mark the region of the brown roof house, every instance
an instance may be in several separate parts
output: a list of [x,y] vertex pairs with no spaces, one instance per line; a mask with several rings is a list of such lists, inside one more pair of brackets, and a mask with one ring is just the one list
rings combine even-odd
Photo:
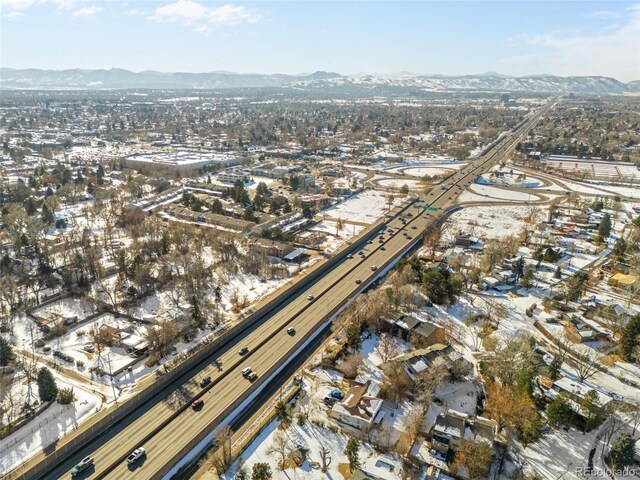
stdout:
[[352,387],[347,393],[342,401],[334,405],[331,411],[331,416],[338,421],[357,429],[362,430],[367,430],[372,426],[381,422],[384,416],[384,412],[380,410],[384,401],[379,398],[367,395],[367,391],[369,386],[369,381],[365,384]]

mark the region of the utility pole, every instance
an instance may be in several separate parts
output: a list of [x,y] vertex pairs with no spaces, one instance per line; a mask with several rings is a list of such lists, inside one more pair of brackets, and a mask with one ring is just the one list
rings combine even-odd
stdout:
[[116,405],[116,407],[118,406],[118,402],[114,384],[114,378],[113,380],[112,370],[111,359],[110,354],[107,354],[107,363],[109,367],[109,371],[110,381],[114,398],[114,401]]

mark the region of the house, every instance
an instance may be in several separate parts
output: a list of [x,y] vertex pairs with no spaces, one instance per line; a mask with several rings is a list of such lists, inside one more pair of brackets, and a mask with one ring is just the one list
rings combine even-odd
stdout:
[[418,319],[412,316],[403,315],[395,319],[385,319],[391,326],[391,334],[408,341],[411,343],[425,347],[437,344],[441,344],[445,342],[445,331],[443,327],[435,323]]
[[637,283],[640,279],[640,278],[635,275],[629,274],[624,274],[619,272],[610,277],[607,283],[613,287],[622,288],[629,287]]
[[294,250],[293,245],[287,242],[278,241],[262,238],[258,238],[253,242],[252,247],[255,250],[266,255],[279,258],[283,258]]
[[545,391],[545,395],[549,398],[553,400],[561,393],[566,394],[569,401],[569,404],[574,411],[579,414],[582,414],[582,409],[580,403],[589,391],[594,391],[596,394],[596,403],[603,408],[610,404],[613,400],[613,398],[576,380],[573,380],[567,377],[563,377],[552,383],[552,388]]
[[481,281],[481,285],[484,290],[490,290],[495,288],[502,283],[498,279],[491,277],[486,277]]
[[366,384],[353,386],[347,393],[342,401],[334,405],[331,411],[331,417],[342,423],[350,426],[359,430],[367,430],[374,425],[380,423],[384,417],[384,413],[381,409],[384,400],[366,395],[369,385],[369,381]]
[[461,440],[476,441],[485,441],[491,444],[495,441],[498,430],[498,425],[496,421],[482,417],[470,417],[469,415],[450,409],[447,412],[439,414],[432,429],[432,448],[438,452],[444,455],[448,454],[450,450],[455,450],[460,444]]
[[430,367],[437,367],[442,366],[449,368],[456,365],[463,368],[468,365],[472,364],[448,344],[438,343],[425,348],[409,351],[393,360],[397,362],[403,362],[405,365],[405,370],[407,374],[412,380],[416,381],[416,375]]

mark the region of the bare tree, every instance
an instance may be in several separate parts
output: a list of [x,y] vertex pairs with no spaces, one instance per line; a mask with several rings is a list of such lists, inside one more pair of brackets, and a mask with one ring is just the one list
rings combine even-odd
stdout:
[[285,470],[285,465],[286,459],[290,445],[289,439],[286,434],[282,430],[278,430],[273,437],[273,441],[271,445],[267,451],[268,454],[273,455],[279,458],[279,466],[280,470]]
[[445,366],[441,365],[424,370],[417,375],[415,387],[416,389],[416,399],[420,407],[421,413],[425,416],[431,405],[435,390],[447,380],[448,376],[448,372]]
[[232,432],[230,426],[225,426],[216,436],[213,442],[213,446],[214,452],[212,462],[218,474],[221,475],[230,467],[232,459]]
[[597,360],[594,354],[590,352],[590,354],[583,356],[575,356],[575,365],[574,367],[580,381],[583,382],[590,378],[598,372],[598,367]]
[[332,458],[331,455],[330,450],[325,447],[321,442],[320,444],[320,456],[321,470],[324,474],[325,473],[327,472],[328,468],[332,462]]
[[398,349],[395,343],[390,336],[391,335],[383,334],[382,335],[379,342],[375,349],[384,364],[390,359],[395,357],[398,353]]

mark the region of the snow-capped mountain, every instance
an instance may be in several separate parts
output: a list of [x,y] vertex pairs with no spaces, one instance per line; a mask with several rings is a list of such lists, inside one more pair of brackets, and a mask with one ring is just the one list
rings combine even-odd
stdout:
[[202,89],[291,87],[299,89],[358,92],[370,90],[381,90],[386,93],[414,91],[435,92],[498,92],[562,94],[570,93],[581,94],[614,95],[640,93],[640,81],[624,83],[613,78],[600,76],[564,77],[549,75],[536,75],[517,77],[498,74],[493,72],[476,75],[450,76],[438,75],[419,75],[407,72],[393,74],[344,76],[336,73],[319,71],[311,74],[290,75],[282,74],[244,74],[222,71],[206,73],[168,73],[153,71],[134,72],[122,69],[96,70],[73,69],[60,71],[31,69],[22,70],[2,68],[0,72],[0,88],[20,89],[62,88],[69,89]]

